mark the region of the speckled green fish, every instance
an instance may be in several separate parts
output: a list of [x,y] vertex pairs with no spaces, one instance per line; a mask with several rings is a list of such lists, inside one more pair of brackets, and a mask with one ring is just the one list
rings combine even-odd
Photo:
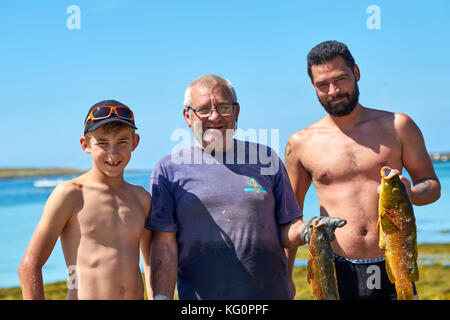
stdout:
[[318,300],[339,300],[339,295],[335,268],[329,236],[326,231],[326,223],[316,220],[313,222],[313,229],[309,244],[309,249],[308,266],[307,279],[310,285],[312,293],[315,295]]
[[399,178],[400,172],[385,165],[381,170],[381,183],[379,199],[379,216],[377,226],[377,230],[379,237],[379,247],[385,251],[386,269],[390,281],[395,284],[398,300],[413,300],[414,298],[412,283],[419,280],[419,272],[417,264],[417,236],[415,220],[413,208],[406,189],[404,185]]

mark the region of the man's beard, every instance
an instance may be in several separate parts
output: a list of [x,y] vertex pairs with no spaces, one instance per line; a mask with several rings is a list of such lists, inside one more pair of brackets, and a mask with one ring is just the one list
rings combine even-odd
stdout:
[[221,131],[217,129],[206,129],[203,133],[201,122],[197,121],[192,125],[193,133],[194,137],[198,144],[199,144],[206,150],[220,152],[225,151],[226,147],[232,145],[232,142],[236,127],[232,129],[225,129],[225,135],[223,135]]
[[[359,99],[359,90],[358,85],[355,81],[355,87],[353,91],[349,94],[345,93],[339,95],[332,98],[331,97],[324,101],[319,98],[320,102],[326,111],[332,116],[338,117],[345,116],[351,113],[354,109],[358,103]],[[347,103],[343,102],[340,102],[333,105],[332,106],[331,101],[336,99],[340,97],[347,97],[349,101]]]

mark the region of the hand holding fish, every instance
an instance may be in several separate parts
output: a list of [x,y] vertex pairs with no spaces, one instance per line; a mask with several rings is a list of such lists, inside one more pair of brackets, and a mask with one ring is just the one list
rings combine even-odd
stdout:
[[[412,204],[420,206],[428,204],[436,200],[440,197],[440,185],[438,180],[434,178],[429,178],[417,179],[414,184],[407,178],[399,174],[398,176],[400,180],[404,185],[408,195],[409,199],[411,200]],[[377,190],[379,195],[382,185],[380,184]]]
[[399,175],[399,177],[400,181],[404,184],[409,195],[411,195],[411,189],[412,185],[410,180],[402,175]]
[[[346,224],[345,220],[327,217],[313,219],[311,224],[312,228],[312,232],[309,238],[308,251],[309,251],[308,260],[308,265],[307,280],[311,287],[311,290],[318,300],[340,300],[337,282],[336,272],[333,255],[332,254],[330,235],[334,235],[335,228]],[[326,220],[332,227],[327,230],[327,224]]]
[[301,228],[300,233],[301,240],[308,244],[311,238],[311,233],[312,235],[314,221],[317,220],[326,224],[326,231],[331,243],[331,241],[335,240],[335,229],[338,227],[343,227],[347,222],[343,219],[332,217],[318,217],[314,216],[309,219],[303,224]]
[[[412,186],[411,181],[407,178],[402,175],[399,175],[399,177],[400,181],[404,184],[408,194],[411,199],[412,189],[411,191]],[[383,185],[379,184],[377,191],[379,195],[380,194],[381,186]]]

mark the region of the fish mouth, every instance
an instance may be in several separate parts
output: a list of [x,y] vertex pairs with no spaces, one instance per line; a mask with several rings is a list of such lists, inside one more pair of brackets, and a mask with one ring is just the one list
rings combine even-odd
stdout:
[[314,220],[313,228],[318,228],[322,226],[325,226],[326,228],[327,224],[325,222],[316,220],[315,222]]
[[380,172],[383,179],[387,180],[391,179],[395,176],[400,174],[400,171],[393,169],[388,166],[384,166],[383,168],[382,166],[381,172]]

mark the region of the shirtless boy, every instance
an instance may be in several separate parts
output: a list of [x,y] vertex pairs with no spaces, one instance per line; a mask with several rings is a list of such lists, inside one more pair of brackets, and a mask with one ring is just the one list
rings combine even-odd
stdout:
[[[436,201],[440,196],[440,185],[429,156],[420,130],[410,117],[404,114],[371,109],[360,105],[358,101],[359,93],[357,82],[360,78],[360,71],[347,47],[343,44],[335,41],[326,41],[313,48],[308,55],[308,72],[319,101],[329,114],[306,128],[291,135],[287,143],[285,157],[286,165],[296,197],[302,209],[305,196],[312,181],[316,190],[320,206],[320,215],[338,217],[347,221],[346,227],[335,230],[336,241],[332,242],[335,259],[339,290],[342,299],[396,299],[395,288],[389,281],[385,270],[384,253],[379,249],[376,228],[378,213],[378,187],[380,183],[380,169],[386,165],[399,170],[406,169],[411,176],[413,185],[405,176],[401,178],[407,188],[412,204],[423,205]],[[374,268],[368,269],[369,265],[378,265],[381,271],[381,288],[368,288],[366,279],[371,276]]]
[[144,188],[126,182],[123,177],[124,170],[139,142],[139,135],[134,132],[136,128],[132,111],[126,106],[115,100],[108,100],[97,103],[90,109],[85,121],[84,136],[80,138],[81,148],[92,157],[92,167],[88,172],[73,180],[59,184],[51,194],[45,206],[42,217],[32,237],[18,270],[24,299],[44,299],[42,268],[52,251],[59,236],[70,278],[67,299],[144,299],[144,288],[139,265],[139,249],[143,257],[147,291],[151,297],[149,278],[149,260],[151,233],[143,227],[151,209],[151,197]]

